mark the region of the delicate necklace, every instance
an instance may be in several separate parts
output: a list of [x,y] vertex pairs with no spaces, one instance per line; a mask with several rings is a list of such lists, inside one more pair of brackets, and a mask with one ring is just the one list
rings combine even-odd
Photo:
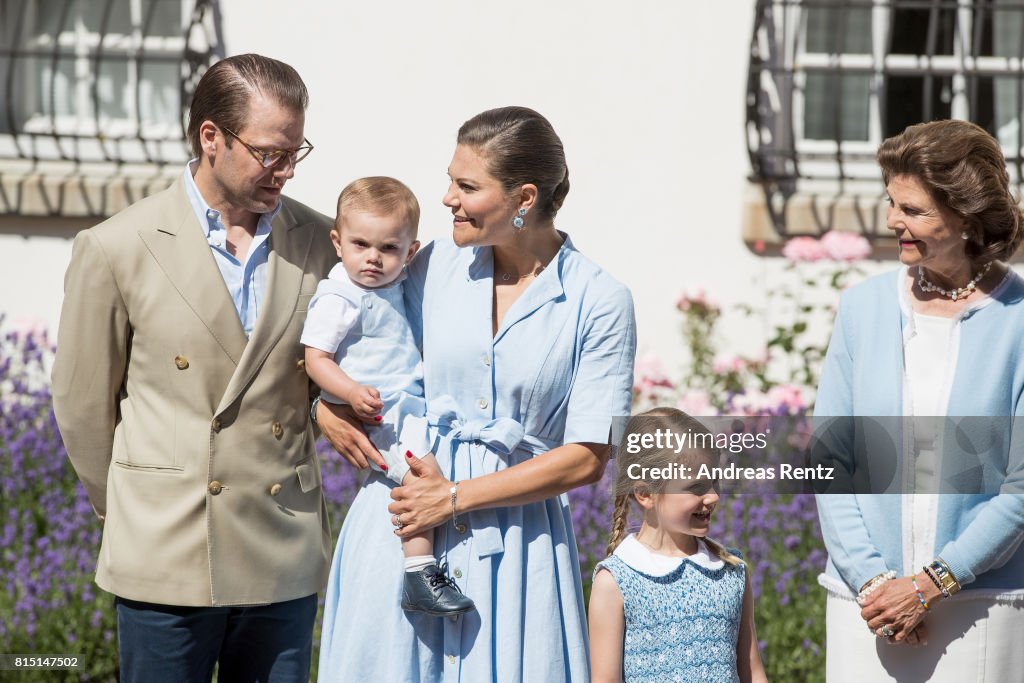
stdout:
[[[518,276],[514,277],[517,282],[531,276],[537,276],[544,270],[544,266],[540,266],[535,270],[530,272],[523,275]],[[501,279],[503,282],[507,282],[513,279],[513,277],[510,273],[506,272],[502,274]]]
[[920,289],[925,293],[935,292],[954,301],[967,298],[975,289],[978,283],[987,273],[992,265],[991,261],[983,266],[978,274],[964,286],[953,290],[946,290],[936,285],[925,278],[923,266],[918,266],[918,284]]

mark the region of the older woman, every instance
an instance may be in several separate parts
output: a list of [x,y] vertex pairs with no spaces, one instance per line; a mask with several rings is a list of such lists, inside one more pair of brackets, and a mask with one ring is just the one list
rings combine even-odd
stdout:
[[[379,474],[370,474],[347,515],[339,540],[328,589],[319,675],[326,681],[582,681],[588,678],[587,638],[577,551],[565,491],[600,479],[608,456],[611,419],[629,412],[636,328],[629,291],[577,251],[566,234],[555,230],[554,219],[569,188],[563,145],[546,119],[530,109],[511,107],[481,113],[463,124],[449,169],[450,184],[443,201],[453,214],[453,239],[428,244],[410,265],[406,287],[408,316],[423,351],[425,390],[435,454],[444,477],[412,463],[417,479],[397,489]],[[401,553],[393,524],[399,537],[436,527],[435,554],[447,562],[451,578],[475,601],[477,611],[452,619],[406,614],[401,611]],[[375,455],[361,433],[337,424],[322,407],[317,418],[341,452],[359,467]]]
[[996,141],[980,127],[964,121],[940,121],[911,127],[883,143],[877,154],[890,203],[886,224],[899,241],[901,268],[844,292],[821,379],[815,414],[821,416],[916,416],[908,424],[913,490],[926,492],[909,495],[821,495],[818,502],[829,561],[820,581],[827,589],[827,679],[831,681],[1019,681],[1024,662],[1019,633],[1024,632],[1024,488],[1024,444],[1014,440],[1009,426],[1002,426],[998,487],[992,494],[943,494],[941,462],[944,426],[933,428],[921,416],[1024,416],[1024,281],[1003,263],[1017,248],[1022,238],[1022,215],[1011,192],[1004,159]]

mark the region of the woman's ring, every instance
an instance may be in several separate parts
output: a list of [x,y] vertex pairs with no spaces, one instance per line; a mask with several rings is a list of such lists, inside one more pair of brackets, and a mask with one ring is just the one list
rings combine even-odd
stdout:
[[880,629],[880,636],[888,638],[894,636],[895,632],[891,626],[892,625],[884,624]]
[[401,520],[400,514],[394,514],[392,517],[392,524],[400,530],[404,525]]

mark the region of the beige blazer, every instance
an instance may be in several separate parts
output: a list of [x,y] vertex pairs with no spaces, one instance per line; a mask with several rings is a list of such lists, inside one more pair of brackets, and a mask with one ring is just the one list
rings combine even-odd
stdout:
[[54,409],[67,452],[97,512],[105,518],[96,581],[103,589],[128,599],[187,606],[262,604],[307,596],[325,587],[332,547],[313,430],[308,417],[310,391],[299,340],[310,298],[336,258],[329,236],[330,219],[286,197],[272,225],[267,292],[253,333],[248,341],[181,180],[168,189],[141,201],[76,237],[67,274],[53,378]]

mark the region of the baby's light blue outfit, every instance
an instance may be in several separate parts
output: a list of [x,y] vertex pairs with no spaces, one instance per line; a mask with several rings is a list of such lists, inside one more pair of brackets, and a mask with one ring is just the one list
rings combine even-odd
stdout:
[[[577,251],[567,237],[560,251],[510,308],[496,334],[492,334],[493,259],[490,247],[459,249],[448,239],[425,246],[410,265],[405,285],[407,309],[414,333],[422,344],[430,431],[440,469],[452,482],[478,477],[525,462],[565,443],[608,443],[613,416],[629,414],[635,346],[635,324],[629,291]],[[534,503],[474,511],[459,518],[469,529],[459,534],[449,519],[435,530],[435,555],[448,561],[450,574],[478,609],[455,619],[404,614],[399,607],[402,585],[400,546],[384,507],[390,500],[391,483],[375,474],[364,483],[344,522],[327,589],[319,672],[324,681],[434,681],[552,683],[589,680],[587,635],[577,548],[565,494]]]
[[[366,427],[367,435],[381,453],[388,466],[387,475],[399,485],[409,468],[405,454],[408,449],[419,458],[430,451],[423,390],[421,357],[405,314],[402,277],[387,286],[371,289],[361,287],[352,281],[340,263],[333,267],[327,278],[320,282],[310,304],[301,339],[303,345],[334,354],[336,362],[356,382],[377,388],[384,404],[380,425]],[[345,402],[323,390],[321,394],[323,400],[335,403]]]
[[630,535],[616,549],[613,555],[598,564],[594,575],[603,568],[612,574],[624,599],[625,629],[623,667],[624,683],[662,683],[694,681],[713,681],[717,683],[739,683],[737,667],[737,650],[745,585],[745,566],[728,564],[710,556],[702,542],[696,555],[680,560],[674,568],[666,568],[663,560],[670,559],[655,554]]

